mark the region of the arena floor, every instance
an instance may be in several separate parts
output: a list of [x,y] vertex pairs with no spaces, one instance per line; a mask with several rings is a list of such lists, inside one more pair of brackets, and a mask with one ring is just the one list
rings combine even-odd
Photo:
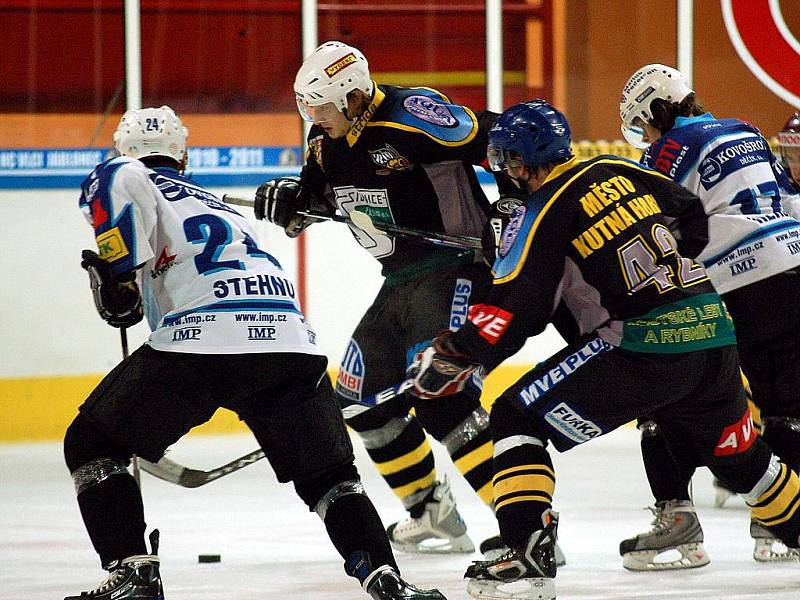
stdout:
[[[675,573],[633,573],[623,570],[617,550],[620,539],[649,527],[650,513],[642,509],[651,502],[638,451],[638,433],[629,427],[567,454],[554,456],[557,475],[556,508],[561,514],[560,541],[569,563],[558,572],[558,599],[603,600],[660,599],[702,600],[800,599],[800,566],[795,563],[764,565],[753,562],[748,531],[748,514],[740,499],[724,509],[714,509],[710,473],[703,468],[695,477],[694,490],[712,564],[702,569]],[[338,600],[367,598],[354,581],[344,575],[340,558],[332,548],[317,517],[307,511],[290,487],[279,485],[264,461],[193,491],[142,476],[148,526],[161,529],[162,576],[167,600],[259,600],[275,598]],[[0,599],[53,600],[94,587],[104,577],[84,531],[58,443],[0,445],[0,564],[3,572]],[[461,575],[473,556],[398,556],[405,577],[419,586],[438,587],[450,600],[468,598]],[[250,436],[186,437],[170,453],[172,459],[197,468],[213,468],[256,448]],[[460,507],[476,542],[497,532],[492,515],[476,498],[437,448],[440,468],[451,476]],[[402,517],[402,510],[356,443],[359,464],[367,489],[387,524]],[[198,564],[198,554],[222,554],[219,564]]]

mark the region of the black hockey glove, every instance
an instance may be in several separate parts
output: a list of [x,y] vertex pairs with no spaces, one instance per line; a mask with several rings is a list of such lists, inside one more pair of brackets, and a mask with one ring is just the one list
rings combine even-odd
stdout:
[[308,210],[309,195],[302,185],[300,177],[296,176],[288,176],[274,179],[263,184],[257,189],[254,206],[255,218],[261,220],[265,219],[283,228],[288,236],[293,238],[298,236],[312,221],[296,212],[302,210]]
[[498,254],[502,238],[502,233],[506,226],[509,222],[515,210],[523,204],[523,199],[514,196],[506,195],[499,198],[490,208],[489,217],[484,227],[482,235],[482,247],[484,262],[491,267],[493,264]]
[[436,336],[432,345],[417,354],[414,361],[407,371],[407,379],[413,379],[413,386],[410,391],[411,394],[420,398],[427,399],[454,394],[463,390],[469,380],[476,371],[482,376],[483,368],[458,351],[453,345],[451,332],[447,331]]
[[140,322],[143,317],[143,309],[138,287],[135,281],[135,275],[133,271],[122,277],[116,275],[107,261],[103,260],[93,250],[82,250],[82,256],[81,267],[88,272],[96,310],[102,318],[110,325],[117,328],[130,327]]

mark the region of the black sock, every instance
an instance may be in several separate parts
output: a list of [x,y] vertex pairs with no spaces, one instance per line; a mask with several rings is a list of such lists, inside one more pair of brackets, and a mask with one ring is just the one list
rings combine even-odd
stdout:
[[[399,572],[390,544],[382,523],[370,499],[363,494],[349,494],[336,499],[327,510],[325,525],[332,542],[345,561],[350,561],[354,554],[361,552],[366,553],[372,570],[383,565],[389,565]],[[363,580],[359,572],[350,574]]]
[[104,568],[116,561],[133,555],[148,554],[144,539],[145,525],[142,501],[139,489],[133,477],[125,474],[117,474],[85,489],[77,497],[78,502],[88,534]]

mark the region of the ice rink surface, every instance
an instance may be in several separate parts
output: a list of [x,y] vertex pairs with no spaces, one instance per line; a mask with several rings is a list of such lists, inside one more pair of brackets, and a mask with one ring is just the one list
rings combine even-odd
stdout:
[[[555,508],[561,513],[559,537],[569,563],[557,574],[558,599],[605,600],[660,599],[701,600],[800,599],[800,565],[793,563],[762,565],[752,560],[747,511],[739,499],[723,509],[714,508],[710,472],[701,468],[694,480],[695,498],[711,560],[710,566],[685,572],[633,573],[623,570],[617,550],[620,539],[648,528],[651,514],[643,509],[651,501],[639,455],[637,431],[628,427],[564,455],[554,455],[557,476]],[[354,600],[367,597],[354,581],[343,573],[341,560],[328,541],[322,524],[296,497],[291,486],[278,485],[265,460],[197,489],[185,489],[142,475],[147,526],[161,529],[162,576],[167,600],[238,600],[293,599]],[[104,577],[83,527],[59,443],[0,445],[0,598],[11,600],[55,600],[95,587]],[[450,600],[468,598],[461,575],[473,556],[398,556],[405,577],[419,586],[439,588]],[[250,435],[183,438],[170,453],[171,458],[188,466],[209,470],[256,448]],[[497,532],[493,516],[469,489],[437,445],[438,468],[450,476],[463,515],[475,543]],[[367,489],[386,524],[403,517],[402,509],[356,442],[357,461]],[[222,563],[198,564],[198,554],[222,554]]]

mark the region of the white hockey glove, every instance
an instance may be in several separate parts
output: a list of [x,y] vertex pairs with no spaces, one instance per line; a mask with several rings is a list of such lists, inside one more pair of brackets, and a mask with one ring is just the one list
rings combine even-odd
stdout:
[[101,318],[113,327],[124,328],[130,327],[140,322],[143,317],[143,310],[141,298],[133,271],[123,277],[116,276],[109,263],[101,258],[93,250],[82,250],[82,256],[81,267],[86,270],[89,275],[91,288],[96,309]]
[[297,237],[312,221],[296,212],[302,210],[308,210],[309,193],[302,187],[300,176],[288,176],[274,179],[262,184],[257,190],[254,205],[255,218],[261,220],[265,219],[283,228],[288,236],[292,238]]
[[450,395],[462,391],[475,371],[482,373],[484,369],[454,348],[451,337],[452,333],[448,331],[440,334],[434,339],[431,346],[418,353],[406,373],[407,379],[413,379],[413,386],[409,393],[420,398],[427,399]]

